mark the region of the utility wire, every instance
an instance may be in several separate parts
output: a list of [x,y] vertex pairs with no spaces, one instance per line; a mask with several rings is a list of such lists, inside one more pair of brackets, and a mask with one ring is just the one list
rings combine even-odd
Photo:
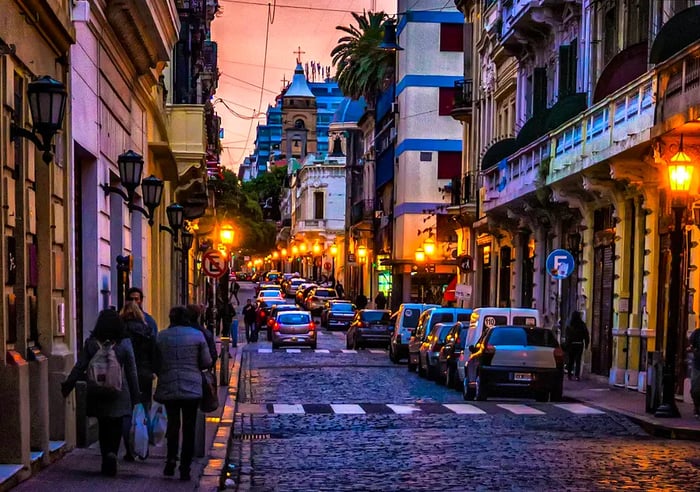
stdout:
[[[345,9],[341,9],[318,7],[294,5],[281,5],[274,5],[280,8],[296,9],[310,11],[340,12],[341,13],[355,13],[362,14],[362,11]],[[242,0],[219,0],[220,3],[228,3],[245,5],[264,6],[269,6],[269,3],[265,3]],[[420,11],[441,11],[445,9],[447,5],[440,7],[436,7],[424,9],[420,9]],[[405,11],[399,12],[393,15],[405,15],[409,10]]]

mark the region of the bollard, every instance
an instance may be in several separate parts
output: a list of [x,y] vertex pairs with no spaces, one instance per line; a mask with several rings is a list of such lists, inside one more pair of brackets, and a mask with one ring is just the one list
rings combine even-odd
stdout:
[[229,332],[230,332],[231,344],[232,347],[237,347],[239,324],[239,323],[238,319],[234,318],[231,324]]
[[226,337],[221,337],[220,367],[219,370],[220,375],[219,384],[221,386],[228,386],[229,374],[229,346],[230,338]]

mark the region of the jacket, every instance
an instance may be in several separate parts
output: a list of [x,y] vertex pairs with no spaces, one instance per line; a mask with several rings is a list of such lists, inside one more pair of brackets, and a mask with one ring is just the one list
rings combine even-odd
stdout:
[[[98,397],[89,393],[87,397],[87,415],[95,417],[109,417],[116,418],[131,415],[133,410],[133,406],[140,401],[140,395],[135,358],[130,338],[125,338],[115,345],[115,351],[122,368],[122,391],[114,398]],[[94,336],[87,339],[75,365],[63,385],[66,394],[73,390],[77,381],[86,379],[86,371],[90,361],[100,348],[98,341]]]
[[159,377],[154,399],[159,402],[178,400],[200,399],[202,395],[202,380],[201,371],[210,368],[213,363],[204,334],[197,328],[189,326],[172,326],[158,333],[157,342],[157,358],[156,373]]
[[587,328],[585,324],[582,320],[573,320],[569,325],[566,330],[566,344],[570,345],[573,343],[583,343],[586,348],[588,347],[589,343],[589,334]]
[[149,379],[153,377],[156,354],[156,338],[151,329],[147,324],[136,320],[126,320],[125,323],[127,333],[132,343],[137,369],[138,377],[144,379]]

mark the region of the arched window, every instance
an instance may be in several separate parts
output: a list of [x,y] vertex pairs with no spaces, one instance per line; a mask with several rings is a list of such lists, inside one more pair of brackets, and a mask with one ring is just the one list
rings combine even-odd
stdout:
[[297,119],[295,122],[294,127],[297,129],[304,129],[305,127],[304,121],[301,119]]

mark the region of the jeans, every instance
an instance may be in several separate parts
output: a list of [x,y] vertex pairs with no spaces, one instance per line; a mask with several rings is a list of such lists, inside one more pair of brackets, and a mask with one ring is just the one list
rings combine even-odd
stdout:
[[583,342],[573,342],[569,344],[568,353],[569,358],[568,365],[568,375],[571,376],[572,372],[575,377],[580,377],[580,372],[581,362],[584,346]]
[[131,422],[131,415],[122,417],[98,417],[98,437],[101,454],[103,459],[110,454],[117,455],[121,441],[123,428]]
[[197,410],[199,406],[200,399],[189,399],[185,400],[175,400],[164,402],[168,420],[166,433],[167,441],[167,462],[173,462],[177,461],[179,446],[179,437],[182,416],[182,446],[180,464],[180,471],[185,470],[189,471],[193,456],[194,448],[194,440]]
[[249,342],[251,337],[252,332],[254,323],[254,321],[244,320],[245,325],[246,341]]

